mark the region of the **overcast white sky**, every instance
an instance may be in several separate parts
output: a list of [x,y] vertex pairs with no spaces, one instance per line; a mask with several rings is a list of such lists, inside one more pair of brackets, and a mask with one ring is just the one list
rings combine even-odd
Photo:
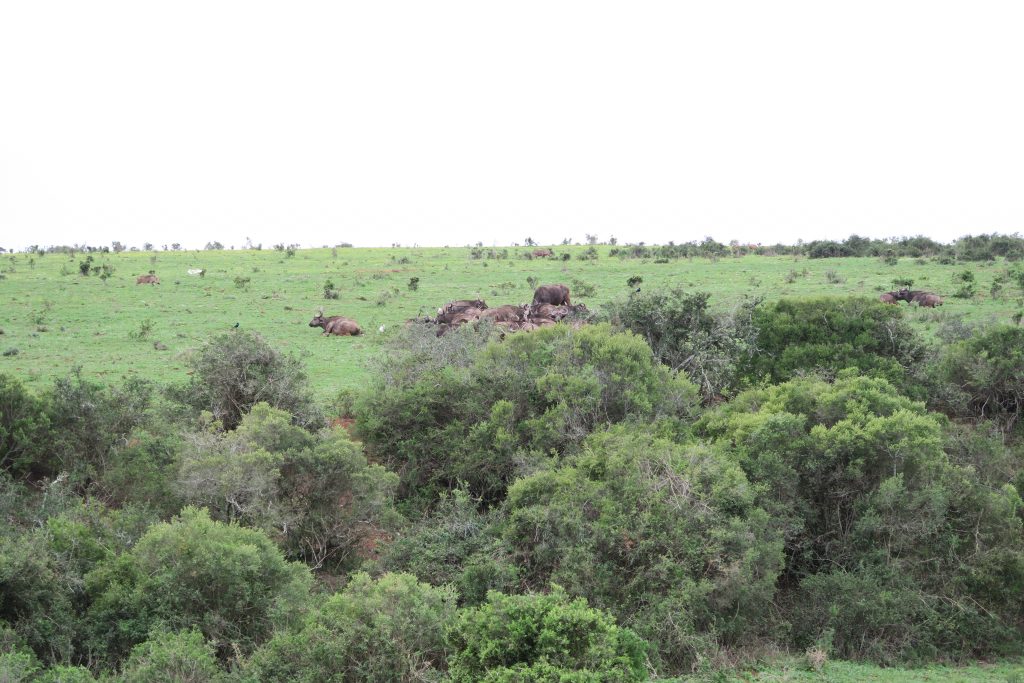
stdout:
[[947,240],[968,232],[1024,230],[1024,3],[975,1],[793,2],[415,1],[411,2],[21,1],[0,2],[0,247],[70,243],[109,244],[243,242],[376,245],[541,242],[614,235],[621,241],[683,241],[710,236],[747,242],[919,234]]

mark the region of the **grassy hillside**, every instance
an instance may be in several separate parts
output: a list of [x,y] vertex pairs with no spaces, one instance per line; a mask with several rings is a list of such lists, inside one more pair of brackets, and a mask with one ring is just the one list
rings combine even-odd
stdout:
[[[166,383],[184,379],[183,355],[213,333],[239,326],[260,331],[273,345],[302,356],[319,394],[326,397],[341,387],[356,387],[366,379],[365,362],[373,356],[381,324],[388,328],[416,315],[429,314],[449,299],[482,296],[491,305],[529,302],[533,292],[528,277],[542,283],[561,282],[572,287],[575,301],[583,301],[593,309],[630,291],[625,282],[632,276],[643,277],[642,288],[676,285],[711,292],[714,306],[725,307],[746,296],[774,299],[788,295],[859,294],[873,296],[894,288],[894,278],[913,279],[913,286],[947,296],[943,309],[908,310],[908,317],[927,334],[934,334],[943,321],[961,317],[971,322],[1008,318],[1024,306],[1018,286],[1008,281],[995,299],[990,291],[994,279],[1008,269],[1004,262],[943,265],[933,261],[906,258],[891,266],[875,258],[817,259],[752,256],[736,258],[679,260],[666,263],[609,257],[609,246],[598,246],[595,260],[580,260],[587,247],[554,247],[555,259],[525,259],[528,248],[484,249],[455,248],[337,249],[300,250],[291,256],[281,250],[95,253],[93,265],[109,264],[115,270],[107,280],[78,273],[84,254],[4,255],[0,261],[0,329],[1,372],[12,372],[37,388],[76,365],[97,379],[115,381],[133,372]],[[367,333],[361,338],[325,338],[307,324],[321,305],[327,314],[355,317]],[[948,297],[960,287],[953,278],[967,269],[975,272],[977,293],[971,301]],[[162,280],[159,286],[135,285],[135,277],[153,270]],[[329,279],[340,293],[337,300],[324,300],[323,289]],[[188,268],[206,268],[205,278],[187,275]],[[419,278],[416,291],[409,288],[411,278]],[[168,348],[157,351],[155,341]]]
[[873,682],[898,683],[1017,683],[1024,680],[1024,666],[1011,664],[979,665],[959,668],[934,666],[916,669],[888,668],[845,662],[828,662],[817,672],[801,662],[793,662],[787,665],[782,664],[763,670],[729,674],[719,674],[712,679],[720,683],[850,683]]

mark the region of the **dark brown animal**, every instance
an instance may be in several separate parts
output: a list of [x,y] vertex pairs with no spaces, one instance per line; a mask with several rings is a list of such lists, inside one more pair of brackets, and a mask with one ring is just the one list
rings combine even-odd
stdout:
[[529,311],[529,318],[532,320],[540,318],[552,320],[557,322],[569,314],[569,308],[565,306],[557,306],[550,304],[531,304]]
[[532,252],[532,256],[536,258],[542,258],[551,257],[553,254],[552,250],[548,249],[536,249]]
[[529,307],[528,305],[518,306],[507,305],[498,307],[486,309],[480,315],[480,320],[489,320],[493,322],[513,322],[518,323],[527,320]]
[[356,321],[342,316],[338,316],[324,317],[322,308],[315,317],[309,322],[309,327],[320,327],[324,329],[323,335],[348,336],[359,336],[362,332]]
[[447,324],[453,327],[456,327],[465,323],[479,320],[483,312],[481,309],[473,308],[468,308],[459,313],[458,313],[451,317]]
[[549,304],[557,306],[571,304],[570,297],[570,291],[568,287],[560,284],[554,285],[542,285],[536,289],[533,300],[533,304]]
[[905,301],[910,302],[912,293],[908,288],[902,288],[902,289],[885,293],[879,296],[879,300],[883,303],[895,305],[898,305],[899,301]]
[[439,323],[450,323],[452,318],[456,315],[471,309],[476,309],[483,310],[487,308],[486,303],[482,300],[459,300],[450,302],[438,309],[438,313],[436,321]]
[[137,277],[136,284],[153,284],[151,285],[161,284],[159,279],[156,275],[150,274],[148,275],[142,275]]
[[943,304],[942,298],[935,294],[928,292],[920,291],[910,292],[911,297],[908,301],[917,303],[919,307],[926,307],[933,308]]

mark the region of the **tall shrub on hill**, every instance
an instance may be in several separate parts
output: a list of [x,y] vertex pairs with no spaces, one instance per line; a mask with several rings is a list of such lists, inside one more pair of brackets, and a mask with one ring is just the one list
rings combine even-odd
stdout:
[[740,465],[760,493],[759,500],[785,538],[786,569],[781,582],[798,646],[806,646],[830,633],[836,653],[844,657],[892,661],[920,658],[967,657],[1020,646],[1019,629],[1024,615],[1024,551],[1021,497],[1009,480],[996,487],[973,468],[954,464],[946,453],[945,418],[902,396],[888,381],[846,371],[833,384],[807,377],[765,389],[746,392],[700,421],[698,430],[715,441],[724,456]]
[[752,316],[759,300],[745,301],[728,312],[712,312],[709,307],[710,294],[700,292],[687,292],[681,286],[668,290],[657,289],[638,293],[611,303],[608,307],[610,319],[615,326],[632,331],[645,340],[658,360],[676,371],[682,371],[698,385],[705,402],[715,399],[736,389],[738,367],[745,358],[756,350],[756,329],[752,323]]
[[648,680],[644,659],[645,645],[630,629],[617,626],[613,618],[604,611],[589,607],[584,599],[570,599],[563,590],[556,587],[551,593],[510,596],[492,592],[480,607],[463,610],[448,637],[453,650],[450,661],[450,675],[453,683],[474,683],[481,680],[490,683],[540,683],[548,681],[577,681],[584,683],[607,681],[621,683]]
[[217,644],[220,657],[226,658],[237,652],[248,653],[270,637],[275,627],[295,623],[307,606],[310,577],[305,565],[287,562],[269,538],[262,532],[213,521],[206,511],[187,507],[178,518],[152,526],[130,551],[102,563],[86,576],[86,586],[92,600],[87,617],[91,625],[92,651],[104,657],[110,665],[121,661],[135,645],[141,643],[155,627],[173,631],[195,629]]
[[237,522],[263,530],[278,542],[291,559],[302,559],[315,569],[325,568],[335,571],[350,569],[375,548],[378,538],[386,538],[399,520],[392,503],[398,477],[379,465],[368,463],[359,445],[350,440],[342,428],[314,436],[292,423],[289,414],[261,403],[253,407],[234,432],[192,435],[191,446],[181,456],[177,482],[182,496],[190,503],[207,507],[214,519]]
[[189,360],[192,376],[189,383],[172,391],[172,395],[180,402],[199,411],[209,411],[228,431],[237,427],[243,416],[260,401],[290,413],[298,424],[310,428],[322,425],[323,419],[314,403],[301,362],[297,359],[273,349],[258,333],[241,330],[236,330],[211,338]]
[[449,365],[429,351],[391,354],[374,387],[356,405],[357,427],[370,455],[401,475],[400,495],[420,506],[434,502],[439,492],[467,485],[471,494],[490,504],[503,499],[508,483],[557,455],[576,449],[589,433],[605,425],[626,422],[656,424],[668,432],[683,430],[695,411],[696,389],[689,381],[657,363],[644,341],[632,334],[614,332],[607,324],[574,329],[560,324],[480,346],[472,329],[459,336],[469,348],[453,351],[449,343],[437,351],[458,364]]
[[798,375],[817,370],[833,375],[842,368],[855,367],[864,373],[885,378],[898,385],[905,385],[908,368],[923,357],[923,346],[905,320],[899,308],[861,297],[821,297],[804,299],[784,299],[757,309],[753,315],[753,322],[757,329],[757,352],[746,357],[744,373],[750,379],[766,378],[775,383],[786,381]]
[[305,620],[301,628],[290,631],[281,631],[255,653],[243,678],[254,683],[289,682],[363,681],[398,682],[417,680],[439,680],[438,673],[445,670],[447,653],[445,633],[455,620],[456,607],[453,593],[449,588],[429,586],[408,574],[388,574],[376,580],[363,573],[357,573],[342,591],[331,596]]
[[957,416],[995,419],[1008,431],[1012,430],[1024,412],[1024,328],[1000,326],[985,330],[967,339],[945,347],[930,370],[937,389],[932,395],[936,406]]
[[37,460],[44,450],[43,445],[49,424],[45,403],[24,388],[21,382],[15,377],[0,373],[0,470],[5,470],[16,478],[28,473],[39,464]]
[[737,643],[763,632],[768,622],[776,580],[782,568],[782,535],[756,503],[756,491],[737,464],[717,456],[704,446],[683,446],[653,437],[641,428],[623,426],[589,437],[583,450],[558,468],[520,479],[509,490],[505,539],[528,586],[538,589],[552,582],[610,612],[651,643],[651,660],[663,671],[681,672],[723,643]]

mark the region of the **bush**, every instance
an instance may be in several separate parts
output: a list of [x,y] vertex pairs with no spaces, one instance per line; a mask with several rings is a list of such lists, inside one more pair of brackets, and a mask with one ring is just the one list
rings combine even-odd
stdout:
[[614,325],[634,332],[645,340],[658,360],[676,371],[683,371],[699,386],[704,401],[711,401],[736,390],[739,364],[755,349],[756,330],[751,323],[751,317],[759,301],[744,302],[728,313],[712,313],[709,308],[710,295],[702,292],[689,293],[679,286],[670,290],[656,290],[633,295],[613,302],[608,307],[610,319]]
[[742,372],[751,381],[765,376],[772,382],[783,382],[800,374],[816,370],[832,375],[844,368],[855,367],[868,374],[883,377],[901,386],[906,385],[907,369],[923,357],[923,346],[904,319],[901,309],[871,299],[854,297],[822,297],[806,299],[783,299],[753,311],[753,323],[757,329],[757,352],[745,356]]
[[484,601],[489,590],[514,592],[520,583],[518,567],[513,563],[512,552],[501,542],[501,525],[503,518],[498,509],[480,513],[477,502],[466,491],[458,489],[444,495],[428,515],[398,536],[393,542],[385,546],[377,566],[381,571],[408,572],[433,585],[451,585],[457,589],[461,604],[475,605]]
[[490,593],[486,605],[462,611],[448,638],[453,651],[450,661],[450,673],[453,683],[484,681],[491,683],[540,683],[548,681],[577,681],[582,682],[616,681],[623,682],[648,680],[644,662],[644,642],[631,631],[616,626],[614,619],[600,610],[589,607],[584,599],[571,600],[564,591],[556,587],[549,595],[509,596],[494,592]]
[[[51,662],[65,662],[71,659],[76,624],[73,607],[75,600],[74,582],[65,580],[65,576],[48,547],[46,535],[38,531],[5,537],[0,535],[0,628],[9,624],[17,638],[35,653]],[[5,664],[10,667],[17,662],[10,660]]]
[[146,641],[134,647],[119,679],[125,683],[149,683],[153,681],[172,681],[176,683],[213,683],[220,680],[227,680],[218,667],[213,645],[207,642],[199,631],[189,630],[175,633],[155,633]]
[[86,576],[86,585],[92,600],[88,614],[91,625],[93,652],[105,653],[110,663],[118,662],[156,626],[169,630],[199,629],[206,638],[216,643],[220,658],[250,651],[269,638],[275,625],[288,625],[305,610],[310,583],[309,571],[302,565],[288,562],[263,532],[212,521],[206,511],[187,508],[171,522],[153,525],[130,551],[104,562]]
[[437,680],[437,673],[444,670],[446,655],[444,634],[455,617],[455,599],[450,589],[432,587],[407,574],[388,574],[375,581],[363,572],[354,575],[343,591],[332,596],[296,632],[281,632],[254,654],[246,673],[247,680],[263,682],[292,681],[315,683],[340,680],[395,682],[415,680]]
[[291,413],[296,423],[304,427],[312,428],[323,425],[323,418],[315,406],[300,360],[274,350],[258,333],[238,330],[213,337],[188,360],[193,374],[189,383],[172,391],[172,395],[180,402],[198,411],[207,410],[229,430],[234,429],[258,401]]
[[955,416],[996,419],[1006,431],[1012,430],[1024,412],[1024,327],[996,326],[945,347],[930,372],[938,387],[931,395],[936,406]]
[[292,423],[288,414],[260,402],[244,418],[235,433],[195,435],[192,448],[182,455],[178,488],[191,504],[209,506],[215,519],[233,521],[261,529],[278,540],[290,557],[306,561],[315,569],[326,567],[336,570],[346,568],[374,552],[378,539],[387,537],[399,519],[391,505],[398,476],[366,461],[360,448],[341,429],[314,437]]
[[[400,495],[423,507],[436,500],[439,492],[467,485],[471,494],[489,504],[502,500],[508,483],[548,459],[551,452],[560,453],[573,449],[593,430],[603,425],[627,421],[649,423],[664,421],[682,429],[694,411],[695,386],[656,363],[642,340],[631,334],[614,333],[606,324],[574,329],[559,324],[490,344],[477,351],[486,339],[468,331],[454,336],[460,340],[428,352],[411,340],[411,350],[390,356],[376,385],[361,398],[356,408],[358,431],[372,457],[401,474]],[[443,366],[446,357],[461,366]]]
[[564,585],[569,594],[584,596],[591,604],[609,610],[651,643],[651,659],[657,667],[680,673],[712,651],[717,641],[735,643],[763,632],[782,563],[782,533],[771,528],[767,516],[755,505],[755,491],[738,466],[699,446],[680,446],[633,428],[621,427],[590,437],[583,452],[567,461],[563,467],[521,479],[509,489],[505,538],[522,567],[525,584],[537,590],[551,582]]
[[842,655],[885,662],[941,656],[959,658],[1002,652],[1021,645],[1014,631],[1024,615],[1024,549],[1020,534],[1024,504],[1012,483],[980,477],[974,467],[955,464],[946,453],[945,419],[904,397],[884,379],[857,376],[845,371],[833,385],[810,377],[743,394],[700,421],[697,430],[713,439],[726,457],[742,466],[786,540],[786,571],[779,582],[790,611],[798,647],[812,645],[825,631],[834,630]]
[[69,472],[74,483],[83,487],[104,476],[112,450],[126,443],[133,431],[146,425],[150,418],[149,412],[154,388],[149,382],[137,378],[125,381],[121,386],[107,387],[83,378],[79,369],[75,369],[69,376],[57,379],[46,397],[50,429],[46,461],[40,465],[41,471],[50,475],[60,472]]
[[49,425],[45,402],[28,392],[17,378],[4,374],[0,374],[0,469],[8,471],[13,477],[19,477],[31,471],[44,451],[44,445]]

